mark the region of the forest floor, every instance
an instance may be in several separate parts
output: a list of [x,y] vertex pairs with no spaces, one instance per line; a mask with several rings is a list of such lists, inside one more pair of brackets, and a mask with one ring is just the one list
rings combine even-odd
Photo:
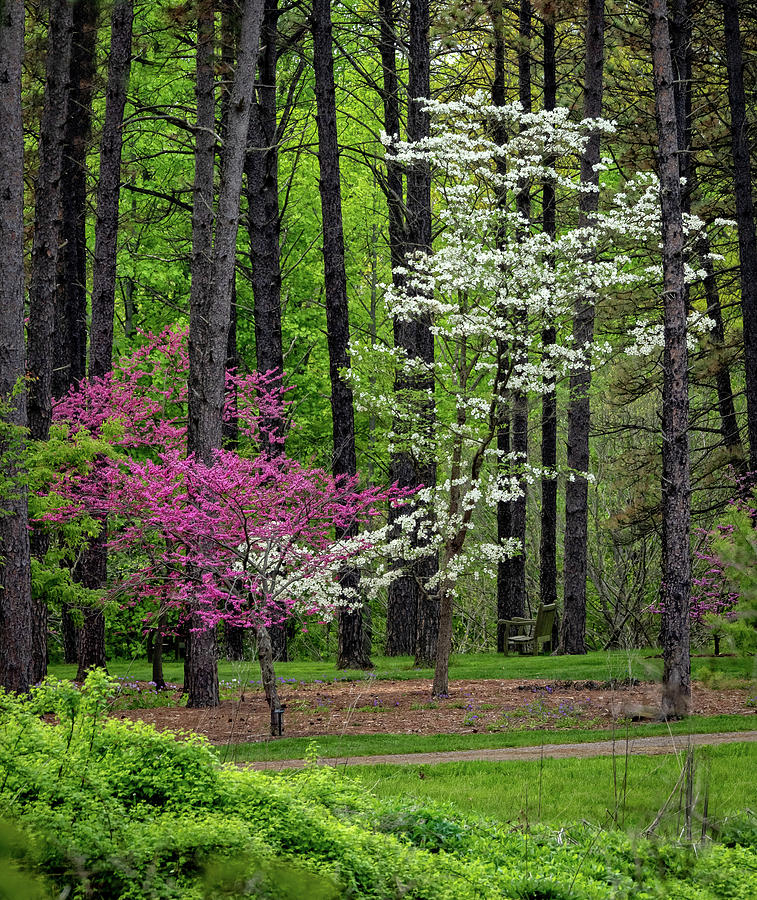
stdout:
[[[279,686],[280,701],[286,706],[284,721],[286,738],[304,738],[364,734],[433,735],[492,734],[526,730],[604,729],[629,722],[631,735],[636,723],[652,722],[658,713],[660,684],[653,682],[622,682],[477,679],[452,681],[448,699],[430,701],[431,682],[426,679],[404,680],[368,680],[334,683],[307,683],[281,679]],[[162,729],[197,732],[218,746],[269,740],[269,713],[262,691],[255,687],[241,691],[226,685],[223,692],[226,696],[219,707],[211,709],[189,709],[178,704],[180,693],[156,695],[169,704],[140,709],[139,695],[130,697],[133,708],[115,708],[112,714],[120,718],[147,721]],[[715,689],[694,683],[692,697],[692,714],[700,716],[755,714],[757,706],[754,687]]]

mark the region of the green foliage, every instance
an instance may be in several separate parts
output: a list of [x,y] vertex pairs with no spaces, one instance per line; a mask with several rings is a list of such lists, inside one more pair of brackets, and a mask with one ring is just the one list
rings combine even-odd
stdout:
[[722,630],[730,637],[741,656],[754,656],[757,652],[757,533],[753,516],[755,510],[738,506],[733,510],[728,518],[732,531],[721,536],[714,543],[714,550],[721,561],[726,578],[734,585],[740,596],[736,609],[736,619],[722,621]]
[[0,516],[7,514],[6,503],[18,493],[26,484],[26,474],[24,470],[25,454],[25,442],[27,429],[16,424],[16,411],[18,404],[25,402],[24,390],[25,382],[19,379],[8,397],[0,396]]
[[25,870],[19,862],[24,857],[27,840],[23,834],[6,823],[0,822],[0,900],[42,900],[51,896],[43,886],[41,880],[32,873]]
[[[584,827],[559,830],[518,828],[497,820],[466,816],[451,805],[373,797],[360,783],[313,764],[294,776],[276,777],[220,765],[213,750],[199,737],[159,733],[148,726],[105,719],[115,685],[103,672],[93,672],[80,690],[64,682],[47,682],[26,698],[0,694],[0,816],[12,822],[23,840],[0,832],[0,897],[14,884],[13,897],[121,898],[128,900],[235,898],[411,898],[418,900],[462,900],[480,898],[676,898],[748,897],[755,886],[749,875],[757,861],[753,829],[731,830],[727,843],[699,853]],[[45,892],[39,877],[48,878],[52,892]],[[34,868],[36,881],[25,876]]]

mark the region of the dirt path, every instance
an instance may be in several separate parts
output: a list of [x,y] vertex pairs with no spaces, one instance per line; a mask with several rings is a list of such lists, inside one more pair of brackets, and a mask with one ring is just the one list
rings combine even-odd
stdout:
[[[615,743],[607,741],[567,744],[549,744],[529,747],[494,749],[480,749],[427,753],[417,753],[319,759],[319,764],[334,767],[360,765],[432,765],[442,763],[472,761],[514,761],[537,760],[541,758],[586,758],[616,754],[622,756],[626,754],[625,740],[618,739]],[[698,746],[718,745],[735,742],[757,742],[757,731],[632,738],[628,744],[628,752],[633,755],[654,755],[685,751],[689,745]],[[259,770],[280,770],[304,767],[304,760],[281,760],[248,763],[247,767]]]

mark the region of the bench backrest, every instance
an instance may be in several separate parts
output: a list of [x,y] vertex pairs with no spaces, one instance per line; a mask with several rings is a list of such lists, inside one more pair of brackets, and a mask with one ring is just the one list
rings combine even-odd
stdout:
[[534,634],[535,638],[551,638],[556,612],[556,604],[542,605],[540,604],[537,611],[536,621],[534,629]]

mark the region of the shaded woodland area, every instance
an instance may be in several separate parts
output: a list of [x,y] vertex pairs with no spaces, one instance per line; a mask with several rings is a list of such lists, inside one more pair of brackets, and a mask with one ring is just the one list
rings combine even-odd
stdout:
[[702,613],[731,611],[738,595],[716,572],[708,536],[735,506],[748,509],[757,458],[757,248],[754,203],[757,8],[751,0],[436,2],[425,0],[196,0],[184,3],[119,0],[0,0],[0,500],[0,685],[21,693],[44,678],[50,658],[78,663],[79,673],[149,649],[158,685],[163,646],[183,652],[189,706],[218,705],[217,658],[259,655],[272,716],[277,707],[275,661],[335,655],[340,668],[367,669],[378,652],[434,666],[433,697],[448,694],[450,653],[505,649],[505,621],[557,603],[552,650],[560,654],[661,645],[664,660],[662,718],[678,718],[689,711],[691,642],[707,643],[714,626]]

